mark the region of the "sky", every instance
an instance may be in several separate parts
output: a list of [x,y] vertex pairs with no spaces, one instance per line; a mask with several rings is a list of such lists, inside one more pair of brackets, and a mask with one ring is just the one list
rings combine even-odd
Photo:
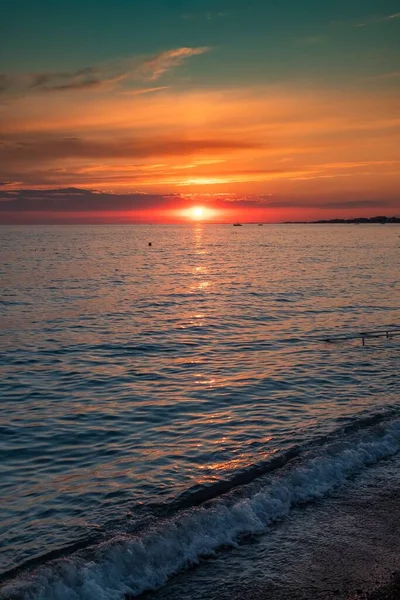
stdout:
[[301,0],[4,0],[0,25],[0,223],[81,223],[177,222],[191,220],[276,222],[400,214],[400,0]]

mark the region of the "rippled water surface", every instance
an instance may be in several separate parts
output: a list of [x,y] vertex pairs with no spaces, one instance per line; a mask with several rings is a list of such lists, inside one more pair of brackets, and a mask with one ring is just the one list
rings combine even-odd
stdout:
[[228,482],[295,447],[305,447],[344,426],[382,410],[394,409],[398,400],[399,338],[368,340],[364,348],[359,340],[334,343],[323,341],[334,335],[399,325],[398,261],[400,228],[394,225],[311,225],[247,226],[199,225],[180,226],[88,226],[0,228],[1,265],[0,336],[0,482],[2,554],[0,567],[3,571],[94,534],[104,539],[118,532],[133,531],[139,522],[174,502],[194,497],[216,482]]

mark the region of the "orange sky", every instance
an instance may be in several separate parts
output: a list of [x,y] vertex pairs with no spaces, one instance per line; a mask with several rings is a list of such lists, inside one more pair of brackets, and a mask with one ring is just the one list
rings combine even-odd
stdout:
[[[10,172],[7,190],[75,187],[105,191],[109,193],[174,194],[186,197],[191,205],[214,205],[213,194],[224,200],[224,194],[240,198],[258,196],[259,210],[251,209],[252,219],[306,218],[308,214],[320,215],[320,202],[326,197],[348,200],[354,214],[354,202],[367,200],[379,195],[395,208],[400,171],[399,100],[389,93],[372,91],[324,92],[317,90],[262,86],[248,90],[199,90],[181,93],[166,89],[133,96],[123,94],[94,99],[58,98],[44,107],[41,96],[15,100],[3,131],[7,141],[0,149],[1,160]],[[280,213],[267,206],[291,197],[292,205]],[[216,220],[231,219],[236,213],[226,207],[212,215]],[[379,205],[370,207],[368,203],[356,212],[362,214],[379,212]],[[246,219],[249,208],[241,207],[236,214],[239,219]],[[172,212],[159,212],[157,220],[175,218]],[[309,198],[310,210],[305,211],[304,197]],[[336,216],[338,211],[334,207],[326,214]],[[301,208],[296,211],[296,198]]]
[[[82,69],[30,70],[0,74],[0,215],[6,222],[73,221],[113,222],[190,220],[190,206],[206,206],[212,211],[201,218],[218,221],[274,221],[399,214],[400,164],[400,97],[397,90],[400,73],[396,71],[371,72],[379,57],[373,55],[366,72],[345,73],[345,60],[351,58],[340,54],[339,38],[332,48],[333,36],[348,34],[350,45],[365,26],[369,37],[359,41],[364,49],[378,27],[382,38],[400,22],[397,13],[363,22],[345,24],[318,38],[295,38],[290,52],[292,72],[269,82],[261,54],[254,54],[257,70],[249,57],[237,83],[222,77],[229,60],[218,59],[218,45],[177,46],[154,54],[140,54],[130,58],[107,60]],[[305,52],[314,62],[325,38],[327,58],[339,57],[342,78],[308,75],[312,68],[304,62],[302,77],[296,77],[296,58]],[[79,195],[67,191],[72,188],[84,191]],[[203,70],[190,70],[199,63]],[[228,19],[223,11],[218,18]],[[275,49],[263,48],[265,54]],[[44,193],[55,189],[54,195]],[[257,43],[264,43],[261,35]]]

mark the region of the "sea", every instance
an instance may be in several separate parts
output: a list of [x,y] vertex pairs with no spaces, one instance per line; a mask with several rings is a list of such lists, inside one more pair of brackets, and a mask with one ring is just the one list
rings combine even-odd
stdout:
[[[378,471],[382,487],[396,479],[400,448],[399,366],[400,328],[399,259],[400,227],[394,224],[281,224],[277,225],[192,223],[179,225],[102,225],[0,226],[0,572],[3,585],[0,597],[36,600],[121,600],[149,593],[174,598],[212,598],[224,571],[239,574],[263,552],[263,578],[285,578],[284,547],[293,560],[309,526],[299,526],[305,518],[329,522],[329,502],[346,488],[348,511]],[[328,538],[336,528],[332,524],[323,531]]]

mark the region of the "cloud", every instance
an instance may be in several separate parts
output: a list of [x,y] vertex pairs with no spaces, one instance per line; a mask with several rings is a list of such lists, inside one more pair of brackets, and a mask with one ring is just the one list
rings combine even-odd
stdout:
[[383,18],[383,20],[387,20],[389,21],[395,19],[399,19],[400,17],[400,12],[398,12],[387,16]]
[[377,209],[381,207],[393,208],[397,207],[393,200],[387,199],[383,199],[375,198],[373,199],[350,200],[336,201],[332,201],[325,207],[331,209],[353,209],[370,208]]
[[9,180],[1,180],[0,183],[0,187],[14,186],[18,185],[22,185],[22,183],[21,181]]
[[46,92],[75,91],[93,89],[109,89],[115,87],[115,84],[127,77],[126,74],[122,73],[118,75],[111,76],[99,67],[90,67],[71,72],[46,72],[28,73],[12,75],[0,74],[0,92],[14,94],[23,94],[37,92]]
[[177,194],[148,194],[137,192],[133,193],[119,194],[108,191],[68,187],[44,190],[38,189],[30,189],[10,191],[9,192],[0,190],[0,219],[5,222],[17,222],[21,221],[34,222],[38,219],[45,222],[71,220],[79,222],[96,219],[101,214],[103,221],[108,216],[112,219],[114,215],[127,215],[131,218],[145,211],[148,220],[150,214],[154,211],[178,210],[187,206],[188,202],[185,196]]
[[[145,81],[154,81],[160,78],[167,72],[180,66],[189,58],[203,54],[208,51],[209,47],[181,47],[159,53],[149,57],[123,59],[84,68],[74,71],[54,71],[14,74],[0,73],[0,94],[17,94],[58,92],[92,90],[99,90],[108,91],[114,89],[124,82],[130,84]],[[143,90],[136,90],[137,93],[144,93],[155,90],[157,88],[147,88]]]
[[355,161],[324,163],[317,165],[318,168],[329,169],[351,169],[363,167],[371,167],[392,166],[400,163],[400,161],[396,160],[374,160],[372,161]]
[[45,102],[41,96],[19,98],[6,110],[0,129],[0,180],[24,183],[7,186],[8,190],[17,188],[86,187],[119,191],[143,190],[150,193],[186,191],[192,193],[201,191],[294,193],[306,190],[314,196],[334,189],[340,199],[347,190],[357,190],[358,194],[378,192],[386,196],[398,188],[399,167],[398,158],[400,125],[397,97],[380,86],[370,92],[308,89],[297,87],[260,87],[245,89],[192,89],[172,87],[163,93],[131,96],[119,94],[96,97],[96,103],[87,95],[79,101],[64,95]]
[[130,194],[121,195],[95,190],[90,190],[75,188],[58,188],[47,190],[34,189],[26,190],[17,190],[17,194],[0,190],[0,211],[5,212],[70,212],[74,213],[79,212],[94,211],[131,210],[145,208],[160,207],[166,204],[166,196],[158,195]]
[[[24,222],[131,222],[136,220],[153,221],[161,214],[165,215],[169,212],[171,220],[179,219],[179,210],[186,208],[193,202],[199,202],[198,194],[146,194],[137,192],[129,194],[117,194],[113,192],[69,187],[44,190],[34,189],[7,191],[0,190],[0,216],[3,222],[13,223]],[[246,214],[251,218],[251,210],[264,211],[264,219],[275,209],[284,210],[309,209],[326,213],[333,210],[358,210],[360,215],[365,208],[369,213],[384,208],[392,211],[397,205],[394,200],[376,197],[360,198],[349,197],[338,200],[332,196],[311,199],[309,195],[302,197],[280,195],[276,198],[270,194],[257,195],[219,194],[201,194],[200,201],[205,202],[219,211],[221,221],[232,210],[250,211]]]
[[144,79],[152,81],[158,79],[166,72],[181,65],[185,59],[193,56],[200,55],[208,51],[209,47],[201,47],[195,48],[183,47],[172,50],[163,52],[145,61],[141,66],[139,70]]
[[169,89],[170,86],[156,86],[154,87],[142,88],[123,91],[121,93],[122,95],[135,96],[152,93],[164,90]]
[[74,159],[80,158],[89,159],[110,159],[121,158],[128,159],[164,156],[183,156],[195,153],[200,154],[207,152],[219,153],[238,150],[260,148],[260,144],[239,140],[211,138],[184,139],[180,138],[126,139],[103,140],[74,137],[62,137],[46,138],[40,136],[36,138],[10,139],[0,140],[0,164],[21,164],[34,163],[47,160]]
[[400,12],[399,12],[391,14],[382,16],[380,16],[370,17],[361,22],[356,23],[354,26],[357,27],[365,27],[369,25],[372,25],[381,23],[390,22],[400,18]]

